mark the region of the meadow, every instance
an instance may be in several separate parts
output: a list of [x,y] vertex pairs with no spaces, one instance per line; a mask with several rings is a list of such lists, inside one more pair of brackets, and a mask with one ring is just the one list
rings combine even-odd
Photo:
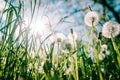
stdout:
[[[29,26],[32,25],[32,21],[34,16],[34,11],[39,9],[40,1],[40,0],[29,1],[29,5],[31,6],[31,16],[30,21],[27,26],[28,27],[24,27],[25,23],[24,18],[25,9],[24,8],[24,1],[20,0],[18,0],[18,1],[17,5],[13,5],[11,0],[5,0],[5,5],[1,11],[0,12],[0,80],[120,80],[120,24],[115,21],[111,20],[107,20],[104,24],[100,22],[99,16],[97,12],[98,11],[91,10],[90,9],[90,7],[88,8],[90,11],[86,13],[83,20],[85,23],[90,29],[85,34],[82,38],[86,37],[87,36],[89,37],[87,41],[83,41],[82,39],[79,39],[77,33],[71,28],[67,36],[60,32],[53,32],[48,35],[43,39],[40,38],[41,35],[37,34],[31,34]],[[99,23],[102,28],[102,32],[99,32],[96,28],[97,23],[98,25]],[[39,5],[36,4],[39,3]]]

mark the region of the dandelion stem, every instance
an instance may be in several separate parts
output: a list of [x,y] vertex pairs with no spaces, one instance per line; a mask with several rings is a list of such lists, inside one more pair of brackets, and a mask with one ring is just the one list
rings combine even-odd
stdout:
[[111,38],[114,49],[116,51],[118,64],[120,68],[120,53],[118,48],[116,44],[115,43],[113,38]]
[[77,53],[75,53],[76,57],[75,59],[76,61],[75,60],[76,64],[75,62],[76,66],[76,77],[77,79],[75,80],[79,80],[78,73],[78,69],[77,58]]
[[93,19],[92,24],[92,38],[93,48],[93,52],[96,62],[96,64],[98,68],[99,76],[100,80],[103,80],[102,73],[101,75],[99,64],[99,60],[95,46],[94,42],[95,44],[94,39],[95,26],[93,25],[94,21]]
[[[76,80],[79,80],[78,74],[78,70],[77,57],[77,53],[75,53],[75,59],[76,71]],[[75,44],[75,40],[73,32],[73,29],[71,29],[72,39],[73,37],[73,42],[74,50],[76,50]]]

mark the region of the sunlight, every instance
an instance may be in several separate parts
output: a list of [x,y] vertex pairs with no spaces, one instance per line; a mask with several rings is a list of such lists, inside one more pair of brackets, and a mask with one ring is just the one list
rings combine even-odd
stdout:
[[5,4],[4,0],[0,0],[0,12],[4,9],[5,5]]
[[38,16],[38,19],[33,21],[30,27],[32,32],[36,37],[37,38],[45,37],[50,31],[49,32],[48,25],[45,24],[47,24],[47,20],[44,19],[40,19]]
[[34,32],[34,33],[38,33],[43,34],[46,32],[47,28],[44,23],[43,21],[39,20],[38,22],[38,19],[35,23],[35,25],[33,22],[32,27],[32,28]]
[[0,0],[0,80],[58,80],[120,80],[120,26],[119,11],[118,6],[120,9],[120,0]]

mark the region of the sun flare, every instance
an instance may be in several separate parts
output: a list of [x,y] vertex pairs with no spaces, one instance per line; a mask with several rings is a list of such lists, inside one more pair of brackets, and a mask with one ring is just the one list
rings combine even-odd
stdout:
[[34,20],[31,25],[30,27],[33,34],[36,35],[37,39],[39,37],[43,37],[44,36],[45,37],[49,32],[48,26],[45,24],[47,24],[46,20],[40,19],[36,19],[38,20]]

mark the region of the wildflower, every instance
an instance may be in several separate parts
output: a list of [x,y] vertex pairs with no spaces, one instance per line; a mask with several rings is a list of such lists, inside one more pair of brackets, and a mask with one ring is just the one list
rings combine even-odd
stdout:
[[102,53],[100,53],[99,56],[99,60],[103,60],[105,57],[106,56]]
[[38,70],[40,74],[44,74],[45,73],[43,67],[41,65],[38,69]]
[[110,55],[110,51],[107,50],[108,48],[106,44],[103,44],[101,47],[101,53],[105,54],[106,55]]
[[53,34],[50,38],[50,39],[52,43],[57,42],[58,42],[58,43],[63,41],[66,37],[65,38],[64,34],[60,33],[57,33]]
[[110,55],[110,51],[106,51],[105,53],[106,55]]
[[73,45],[71,41],[72,40],[66,39],[62,41],[61,46],[63,50],[66,50],[71,51],[73,49]]
[[85,16],[84,21],[87,26],[93,26],[97,25],[97,24],[99,21],[99,17],[97,12],[91,11],[92,12],[88,12]]
[[106,22],[103,26],[102,31],[102,35],[107,38],[109,38],[114,37],[118,35],[120,31],[119,30],[120,25],[117,23],[113,21],[110,21]]
[[28,64],[27,72],[28,71],[30,71],[32,69],[33,65],[31,62],[30,64]]
[[104,52],[102,51],[107,51],[107,46],[108,45],[104,44],[101,46],[101,51]]
[[104,68],[101,68],[101,72],[105,73],[103,72],[105,72]]
[[2,60],[2,62],[0,63],[6,64],[6,57],[1,57],[0,60]]

